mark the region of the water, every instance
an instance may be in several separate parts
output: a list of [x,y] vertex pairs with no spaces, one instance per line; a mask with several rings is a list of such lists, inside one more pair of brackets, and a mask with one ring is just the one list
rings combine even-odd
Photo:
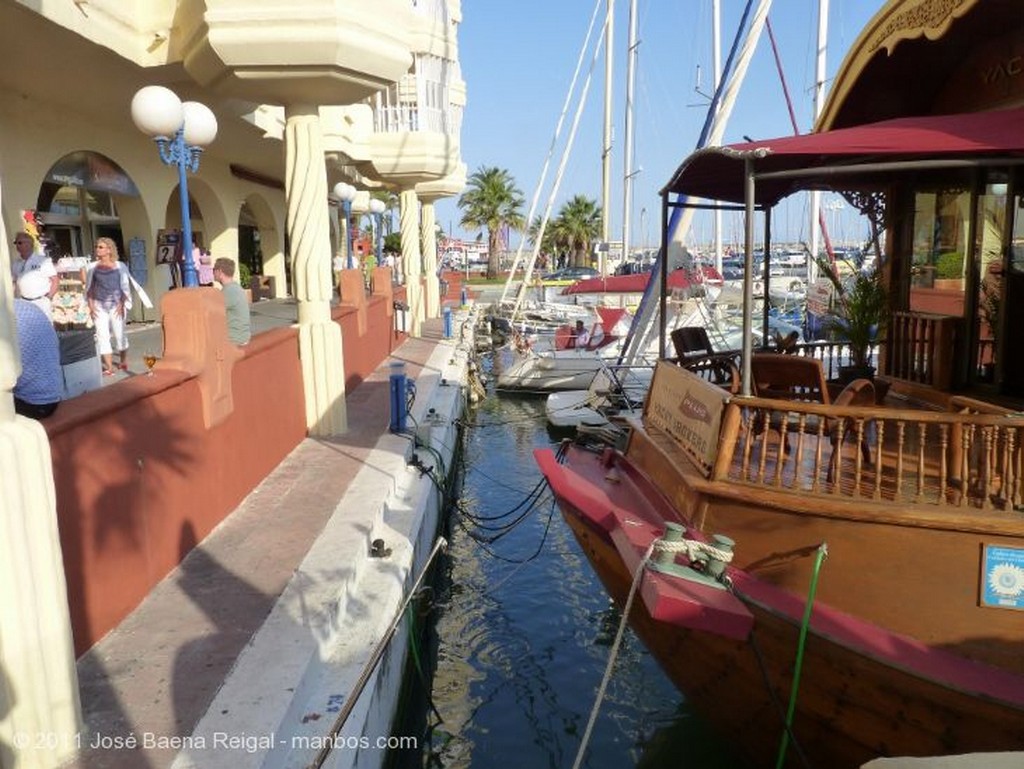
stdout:
[[[408,769],[425,767],[470,768],[572,767],[621,620],[547,493],[513,529],[500,529],[523,512],[488,522],[518,506],[541,479],[531,451],[558,443],[546,428],[543,401],[490,396],[469,418],[476,425],[465,430],[465,480],[458,505],[451,513],[449,558],[436,586],[434,651],[423,656],[435,659],[431,698],[438,714],[427,712],[425,697],[407,709],[410,720],[395,732],[421,735],[420,751],[392,757],[392,766]],[[695,715],[631,631],[626,633],[583,766],[593,769],[692,767],[723,769],[738,766]],[[478,541],[501,534],[493,543]]]

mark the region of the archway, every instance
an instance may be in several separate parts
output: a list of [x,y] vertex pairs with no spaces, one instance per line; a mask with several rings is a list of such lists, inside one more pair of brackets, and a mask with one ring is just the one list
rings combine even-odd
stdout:
[[287,295],[290,291],[290,271],[272,209],[266,200],[260,194],[252,193],[243,201],[238,214],[238,261],[243,270],[248,270],[251,275],[259,275],[265,278],[263,289],[268,297]]

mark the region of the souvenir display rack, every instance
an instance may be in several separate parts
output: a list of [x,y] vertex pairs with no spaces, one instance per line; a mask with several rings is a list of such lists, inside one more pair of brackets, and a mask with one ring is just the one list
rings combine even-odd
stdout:
[[87,257],[63,257],[56,262],[59,282],[57,292],[52,299],[52,312],[54,325],[59,330],[89,329],[93,326],[85,296],[85,284],[88,261]]

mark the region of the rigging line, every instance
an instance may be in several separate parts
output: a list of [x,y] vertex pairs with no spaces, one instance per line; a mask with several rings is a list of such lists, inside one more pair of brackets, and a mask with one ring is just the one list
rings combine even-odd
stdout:
[[[588,49],[601,5],[606,0],[596,0],[595,5],[584,41],[580,49],[578,60],[551,142],[534,194],[526,221],[527,228],[531,225],[539,200],[541,191],[544,186],[552,158],[566,118],[583,64],[585,53]],[[523,244],[526,238],[520,238],[515,257],[499,303],[506,301],[513,278],[522,258]],[[524,276],[524,283],[528,282],[528,278]],[[607,28],[607,18],[604,26]]]
[[[770,20],[766,20],[766,27],[775,63],[782,87],[794,135],[799,135],[799,129],[783,68],[781,59],[774,36]],[[830,263],[834,265],[835,259],[834,252],[828,229],[824,211],[819,208],[818,215],[818,224],[823,236],[825,249]]]
[[486,542],[474,536],[473,532],[469,530],[461,520],[455,519],[458,525],[473,543],[490,556],[500,561],[512,564],[523,564],[531,561],[537,558],[541,551],[549,533],[555,509],[555,504],[553,499],[551,508],[541,540],[538,544],[537,548],[531,555],[524,559],[515,559],[506,557],[499,554],[490,548]]
[[406,608],[415,597],[433,562],[438,553],[447,547],[448,543],[444,537],[438,537],[420,572],[394,616],[385,632],[378,642],[331,727],[323,746],[307,769],[321,769],[335,746],[342,744],[337,738],[388,647],[404,616]]
[[819,577],[822,564],[827,554],[827,544],[823,543],[818,547],[804,612],[801,623],[797,650],[786,717],[786,728],[780,741],[776,769],[781,769],[785,762],[786,753],[793,722],[802,669],[804,651]]
[[606,692],[628,622],[628,617],[647,564],[658,540],[654,539],[649,545],[634,573],[628,596],[624,606],[621,619],[609,655],[609,659],[604,672],[597,694],[576,758],[573,764],[573,769],[578,769],[581,765],[592,734],[601,705],[605,696]]
[[593,71],[601,52],[601,46],[607,30],[606,24],[596,43],[587,76],[582,89],[573,122],[552,187],[550,191],[544,214],[536,236],[530,260],[524,275],[512,314],[513,322],[521,305],[531,278],[533,267],[540,250],[542,241],[567,164],[573,147],[591,83]]
[[[791,741],[802,765],[807,769],[813,769],[803,749],[789,725],[786,724],[785,715],[782,703],[775,688],[772,684],[764,657],[756,636],[756,628],[752,628],[749,637],[749,642],[770,701],[781,721],[784,729],[789,732]],[[741,594],[733,590],[736,595],[742,598]]]
[[489,531],[493,531],[498,533],[486,538],[489,544],[496,541],[509,533],[518,526],[546,500],[543,496],[539,496],[530,506],[525,509],[514,519],[506,523],[494,526],[478,522],[470,515],[466,515],[467,519],[471,521],[478,530]]
[[[677,231],[686,228],[693,215],[693,209],[684,209],[677,206],[672,210],[666,231],[667,236],[652,270],[640,302],[640,309],[635,315],[626,336],[618,362],[634,361],[649,344],[654,331],[661,325],[654,322],[659,304],[655,298],[660,289],[669,256],[668,242],[673,240]],[[732,107],[739,84],[736,80],[742,79],[753,51],[748,39],[744,44],[740,62],[733,73],[734,61],[744,38],[754,0],[747,0],[742,16],[716,88],[708,107],[706,117],[696,144],[696,150],[719,140]],[[749,38],[762,14],[768,14],[765,5],[770,5],[770,0],[761,0],[754,22],[750,23]],[[686,202],[686,196],[677,196],[677,203]],[[664,350],[659,350],[659,358],[664,354]],[[686,215],[686,222],[679,222]]]
[[494,516],[477,516],[470,513],[459,505],[459,511],[475,522],[482,521],[489,523],[498,521],[516,514],[525,506],[532,507],[543,494],[544,490],[545,479],[542,478],[536,487],[529,492],[527,496],[508,511]]

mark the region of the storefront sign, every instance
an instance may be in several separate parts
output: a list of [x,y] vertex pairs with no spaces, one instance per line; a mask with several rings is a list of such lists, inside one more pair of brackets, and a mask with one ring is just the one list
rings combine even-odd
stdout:
[[675,364],[660,362],[655,373],[645,411],[645,418],[649,424],[662,430],[672,437],[676,443],[698,466],[706,477],[710,477],[717,452],[722,412],[729,399],[729,393]]

